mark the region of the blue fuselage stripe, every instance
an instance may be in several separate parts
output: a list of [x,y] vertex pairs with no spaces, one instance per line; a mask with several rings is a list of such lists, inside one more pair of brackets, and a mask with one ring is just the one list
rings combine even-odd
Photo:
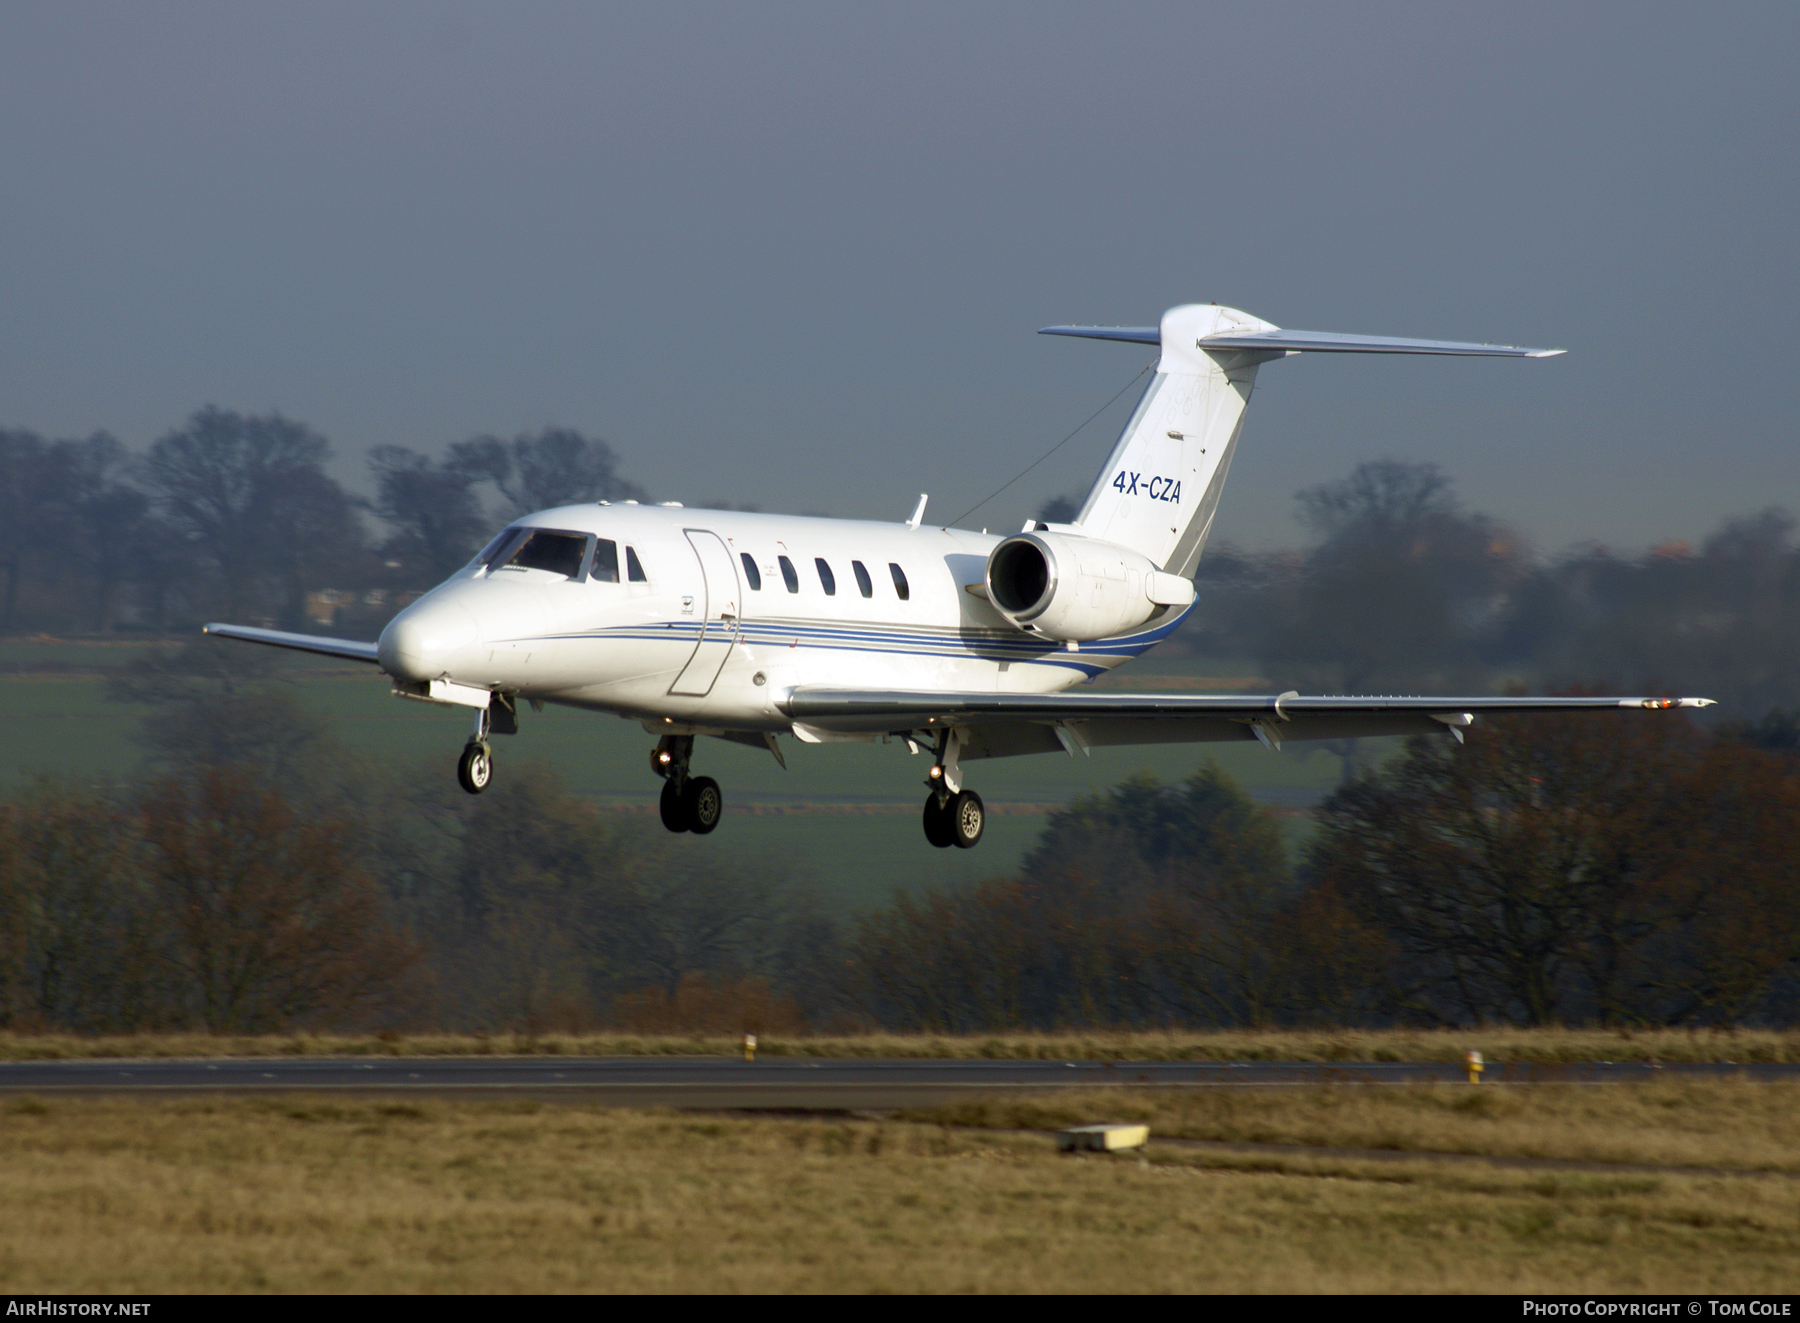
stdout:
[[[825,625],[796,621],[744,621],[737,639],[748,645],[785,646],[800,644],[816,648],[930,658],[952,658],[1045,665],[1068,669],[1092,677],[1111,669],[1102,659],[1115,665],[1142,654],[1169,635],[1185,615],[1185,611],[1153,630],[1131,636],[1083,643],[1081,658],[1042,641],[1012,637],[973,635],[961,631],[923,629],[889,625],[863,627],[847,623]],[[547,636],[559,640],[668,641],[673,634],[685,642],[699,642],[708,621],[669,621],[656,624],[638,624]]]

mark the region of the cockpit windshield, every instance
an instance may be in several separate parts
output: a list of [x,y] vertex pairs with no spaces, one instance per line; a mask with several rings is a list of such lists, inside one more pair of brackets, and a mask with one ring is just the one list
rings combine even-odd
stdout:
[[492,567],[501,553],[509,547],[523,531],[519,526],[509,526],[503,530],[473,558],[472,563]]
[[489,561],[490,571],[512,567],[543,570],[575,578],[580,575],[589,539],[583,534],[543,529],[514,530],[525,534],[522,538],[503,544]]

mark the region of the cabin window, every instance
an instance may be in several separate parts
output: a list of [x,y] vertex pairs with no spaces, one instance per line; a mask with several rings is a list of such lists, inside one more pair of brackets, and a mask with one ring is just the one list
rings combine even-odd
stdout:
[[863,563],[859,560],[853,560],[852,568],[859,591],[864,598],[872,598],[873,590],[871,576]]
[[615,583],[620,582],[617,544],[610,540],[598,540],[596,544],[590,575],[591,580],[600,582]]
[[780,555],[778,560],[784,582],[789,593],[799,593],[799,582],[797,572],[791,560],[786,555]]
[[890,563],[889,567],[896,593],[901,601],[909,600],[910,594],[908,582],[904,572],[897,563]]
[[[501,566],[544,570],[574,578],[579,575],[588,540],[585,535],[532,528]],[[616,581],[616,551],[613,576]],[[611,549],[612,543],[600,543]]]
[[815,558],[815,564],[825,596],[834,596],[836,591],[836,584],[834,574],[826,560],[822,558]]
[[647,582],[647,576],[634,548],[627,546],[626,551],[629,582]]
[[748,552],[739,554],[749,588],[754,591],[760,591],[762,586],[760,571],[754,559]]

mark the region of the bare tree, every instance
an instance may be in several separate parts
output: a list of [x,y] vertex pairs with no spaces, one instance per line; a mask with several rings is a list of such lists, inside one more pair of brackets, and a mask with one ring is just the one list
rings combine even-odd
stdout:
[[363,538],[350,500],[321,468],[329,453],[328,442],[305,426],[277,415],[247,416],[209,406],[153,445],[143,467],[146,484],[177,534],[193,544],[219,585],[221,610],[238,616],[261,604],[291,624],[297,624],[307,583],[318,572],[336,569]]
[[130,813],[107,796],[46,783],[15,803],[0,807],[0,1024],[16,1029],[64,1028],[90,1031],[152,1027],[165,1022],[156,972],[155,922],[136,883],[137,842]]
[[395,531],[383,548],[384,554],[435,583],[467,563],[484,542],[488,524],[473,489],[484,475],[466,464],[442,463],[399,446],[378,446],[371,451],[369,465],[378,485],[375,512]]
[[46,443],[34,433],[13,429],[0,429],[0,570],[5,576],[4,588],[0,588],[0,633],[9,633],[15,628],[20,584],[29,562],[50,531],[46,518],[53,492]]
[[310,1017],[340,1017],[379,1003],[418,958],[417,948],[388,926],[375,883],[344,855],[338,824],[327,818],[299,819],[278,793],[216,768],[205,771],[194,784],[170,779],[149,789],[139,807],[146,881],[172,928],[168,956],[190,996],[191,1015],[213,1032],[269,1032]]
[[446,467],[493,483],[503,499],[503,516],[508,518],[562,505],[608,500],[643,499],[644,490],[618,475],[618,457],[607,442],[566,428],[547,428],[536,434],[522,433],[508,442],[492,437],[482,437],[452,445]]
[[1500,720],[1471,731],[1466,749],[1439,739],[1414,739],[1402,760],[1334,794],[1321,811],[1322,837],[1314,859],[1316,883],[1336,895],[1362,928],[1381,935],[1394,953],[1389,972],[1402,1009],[1413,1015],[1455,1021],[1501,1019],[1536,1024],[1595,1018],[1607,1023],[1741,1017],[1800,956],[1800,904],[1796,900],[1800,780],[1783,760],[1725,741],[1710,740],[1681,719],[1531,718]]

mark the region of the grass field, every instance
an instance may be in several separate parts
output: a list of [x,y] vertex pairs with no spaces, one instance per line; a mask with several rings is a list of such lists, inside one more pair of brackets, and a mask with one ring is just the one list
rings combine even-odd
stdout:
[[[840,917],[886,903],[896,888],[950,888],[1012,871],[1035,840],[1048,810],[1144,769],[1176,782],[1213,757],[1257,798],[1277,808],[1292,840],[1301,841],[1310,827],[1303,811],[1327,793],[1339,777],[1339,762],[1321,751],[1270,753],[1258,743],[1106,749],[1080,759],[1049,755],[968,764],[968,777],[991,807],[986,839],[976,851],[935,850],[925,842],[917,820],[927,762],[894,744],[805,746],[787,740],[788,771],[766,753],[714,740],[702,740],[696,762],[724,786],[729,815],[716,833],[698,843],[703,850],[785,856],[814,887],[825,909]],[[12,737],[0,759],[0,794],[16,790],[40,775],[128,782],[141,772],[145,751],[133,740],[141,710],[106,700],[103,679],[151,646],[139,642],[0,642],[0,715]],[[330,717],[332,734],[352,754],[378,761],[395,775],[450,778],[469,723],[463,711],[396,700],[374,670],[294,656],[282,672],[307,702]],[[521,734],[496,740],[497,776],[529,759],[549,762],[572,791],[612,810],[653,812],[658,784],[646,766],[652,740],[636,722],[551,707],[521,714]],[[1110,683],[1241,685],[1246,677],[1188,676],[1148,659]]]
[[[1152,1145],[1144,1156],[1059,1156],[1041,1134],[975,1134],[935,1119],[819,1120],[671,1114],[527,1104],[286,1099],[14,1099],[0,1104],[0,1290],[11,1292],[895,1291],[1793,1292],[1800,1271],[1800,1179],[1663,1172],[1521,1171],[1428,1160],[1394,1164],[1294,1151],[1251,1159]],[[1627,1088],[1524,1091],[1514,1112],[1460,1108],[1428,1088],[1379,1119],[1369,1099],[1411,1090],[1326,1089],[1298,1098],[1262,1094],[1273,1131],[1311,1143],[1411,1126],[1459,1152],[1505,1147],[1536,1127],[1551,1147],[1612,1130],[1611,1151],[1639,1162],[1705,1154],[1718,1165],[1753,1165],[1767,1145],[1792,1144],[1792,1089],[1725,1082],[1674,1094]],[[1116,1094],[1069,1104],[1085,1120],[1165,1105]]]
[[[1492,1068],[1489,1079],[1502,1079],[1509,1067],[1554,1067],[1580,1062],[1745,1063],[1800,1063],[1800,1030],[1745,1029],[1722,1032],[1676,1030],[1526,1029],[1494,1027],[1464,1030],[1241,1030],[1180,1032],[950,1035],[873,1033],[853,1036],[761,1034],[758,1049],[760,1056],[881,1059],[1110,1060],[1297,1062],[1460,1062],[1470,1048],[1481,1050]],[[111,1059],[177,1059],[302,1056],[456,1056],[543,1055],[581,1056],[736,1055],[742,1050],[737,1037],[605,1033],[471,1036],[449,1034],[373,1035],[305,1034],[253,1037],[171,1034],[99,1036],[0,1033],[0,1060]]]

